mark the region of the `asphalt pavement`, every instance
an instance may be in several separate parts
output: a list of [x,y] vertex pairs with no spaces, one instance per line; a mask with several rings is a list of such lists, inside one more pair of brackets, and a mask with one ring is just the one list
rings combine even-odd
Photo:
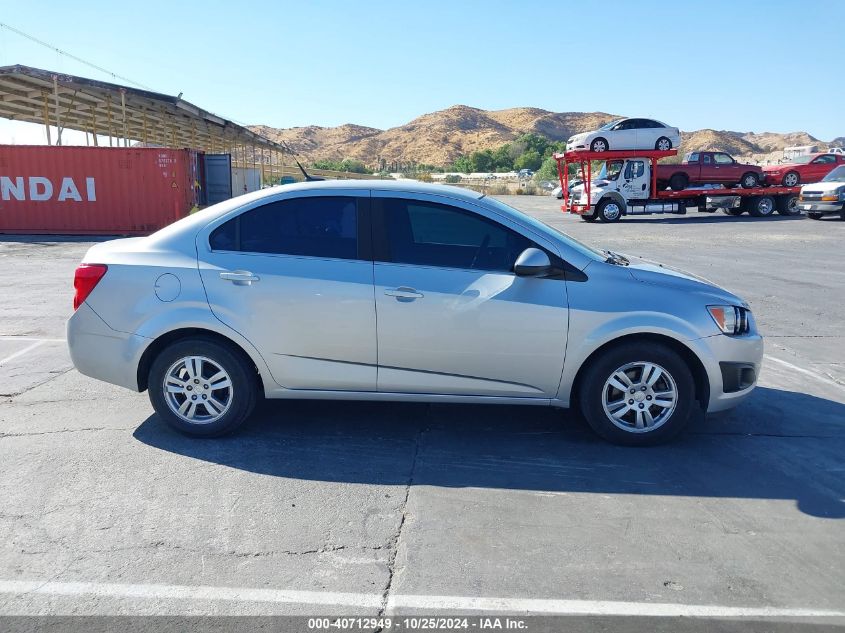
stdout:
[[565,615],[571,631],[599,627],[603,617],[638,623],[651,630],[825,630],[845,623],[845,257],[845,221],[796,218],[753,219],[694,213],[684,217],[627,218],[614,225],[590,224],[562,213],[553,197],[514,196],[501,198],[587,243],[685,268],[748,299],[768,345],[759,387],[750,400],[734,411],[706,417],[671,445],[645,449],[622,448],[601,442],[576,415],[534,407],[478,406],[294,401],[265,403],[240,433],[221,439],[193,440],[172,432],[154,415],[146,394],[136,394],[80,376],[70,364],[64,342],[64,322],[72,312],[72,274],[91,240],[0,236],[0,258],[8,273],[0,278],[0,554],[0,615],[49,615],[504,614]]

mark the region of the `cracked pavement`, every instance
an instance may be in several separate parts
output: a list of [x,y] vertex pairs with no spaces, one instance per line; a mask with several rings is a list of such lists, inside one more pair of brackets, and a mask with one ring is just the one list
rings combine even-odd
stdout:
[[[0,237],[0,254],[16,273],[0,280],[6,300],[0,308],[0,361],[0,410],[0,579],[261,588],[374,595],[374,606],[344,607],[341,613],[384,614],[391,596],[441,595],[827,608],[844,608],[845,564],[842,529],[845,512],[845,342],[840,328],[845,321],[845,222],[795,219],[745,220],[716,215],[624,220],[616,225],[587,224],[559,213],[552,198],[519,197],[507,200],[587,242],[689,269],[749,299],[768,344],[760,387],[750,401],[735,411],[701,420],[676,444],[643,450],[617,448],[597,440],[577,417],[539,408],[294,401],[264,403],[239,435],[211,440],[189,440],[166,429],[153,415],[147,397],[93,381],[71,369],[62,338],[71,303],[73,269],[91,242]],[[25,593],[0,595],[0,614],[176,613],[185,614],[327,613],[326,606],[153,598],[79,597]]]

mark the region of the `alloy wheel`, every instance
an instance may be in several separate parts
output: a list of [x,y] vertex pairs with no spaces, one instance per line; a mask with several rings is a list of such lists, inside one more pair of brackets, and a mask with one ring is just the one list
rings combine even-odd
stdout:
[[181,419],[191,424],[208,424],[219,420],[228,410],[232,402],[233,392],[232,380],[226,370],[213,360],[202,356],[188,356],[180,359],[171,365],[167,371],[162,386],[166,402],[171,411]]
[[678,402],[678,390],[675,380],[667,370],[657,364],[644,361],[638,361],[624,365],[613,372],[606,382],[602,390],[602,403],[605,414],[614,425],[627,432],[640,433],[653,431],[667,422],[674,412]]

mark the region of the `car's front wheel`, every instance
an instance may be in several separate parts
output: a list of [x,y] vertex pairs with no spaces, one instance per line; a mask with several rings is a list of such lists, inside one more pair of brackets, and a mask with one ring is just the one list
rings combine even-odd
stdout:
[[691,371],[682,357],[668,346],[650,343],[629,343],[613,347],[591,362],[579,385],[579,402],[581,411],[591,428],[603,438],[617,444],[642,446],[663,443],[676,435],[686,426],[696,403],[695,385]]
[[257,397],[255,372],[235,349],[216,340],[204,338],[192,338],[178,341],[164,349],[153,362],[149,374],[148,385],[150,400],[157,414],[173,428],[188,435],[210,437],[219,436],[232,431],[244,422],[253,410]]
[[592,140],[590,147],[591,151],[596,152],[603,152],[609,150],[609,145],[606,139],[600,137]]
[[666,137],[660,136],[657,140],[655,144],[655,150],[662,151],[667,151],[672,149],[672,144],[670,139]]

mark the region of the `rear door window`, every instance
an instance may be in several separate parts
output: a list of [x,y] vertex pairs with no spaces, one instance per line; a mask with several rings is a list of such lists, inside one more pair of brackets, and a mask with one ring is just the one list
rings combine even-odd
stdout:
[[255,253],[278,254],[326,258],[354,259],[358,258],[357,217],[357,199],[353,197],[327,196],[323,197],[304,197],[272,202],[245,212],[214,230],[209,240],[212,250],[225,250]]

